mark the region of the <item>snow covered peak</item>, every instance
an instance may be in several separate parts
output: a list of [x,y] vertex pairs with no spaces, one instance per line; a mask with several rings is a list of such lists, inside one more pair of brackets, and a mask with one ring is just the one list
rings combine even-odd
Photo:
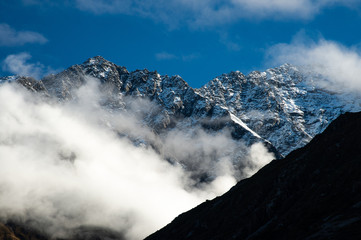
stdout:
[[357,111],[361,110],[356,96],[337,94],[317,86],[317,81],[312,81],[312,75],[290,64],[285,64],[279,67],[267,69],[265,72],[254,71],[246,76],[232,72],[221,76],[212,80],[205,86],[199,90],[202,95],[207,98],[226,109],[244,122],[250,128],[264,138],[268,140],[279,149],[282,154],[287,154],[291,151],[304,145],[309,141],[317,134],[323,131],[327,125],[339,115],[346,111]]
[[110,62],[106,60],[101,56],[95,56],[93,57],[88,59],[82,64],[85,65],[100,65],[104,62],[110,63]]
[[106,60],[100,56],[96,56],[79,65],[75,65],[58,74],[45,77],[43,83],[49,94],[63,100],[71,99],[73,89],[77,89],[87,81],[87,77],[92,77],[100,80],[102,89],[109,98],[104,104],[114,109],[127,107],[122,97],[129,96],[148,99],[160,108],[155,117],[153,112],[146,118],[147,125],[151,126],[155,131],[163,131],[182,124],[188,127],[199,126],[216,131],[223,128],[230,128],[235,138],[244,140],[248,145],[258,141],[269,142],[276,147],[279,152],[285,155],[291,151],[304,145],[308,142],[317,134],[324,130],[327,125],[339,115],[346,111],[357,111],[361,110],[358,97],[327,91],[317,86],[317,79],[309,72],[290,64],[286,64],[263,71],[253,71],[246,76],[239,71],[235,71],[218,76],[199,89],[194,89],[178,75],[174,76],[161,75],[155,71],[150,71],[146,69],[130,72],[125,68]]
[[105,81],[109,78],[116,78],[120,75],[129,73],[127,69],[124,67],[118,66],[111,62],[104,59],[104,58],[100,56],[96,56],[92,58],[90,58],[82,64],[79,66],[83,69],[84,73],[93,77],[98,78],[104,81]]

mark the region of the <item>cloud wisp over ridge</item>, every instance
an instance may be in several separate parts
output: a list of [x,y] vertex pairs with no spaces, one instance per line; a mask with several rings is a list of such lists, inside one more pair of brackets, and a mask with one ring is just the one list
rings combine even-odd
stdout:
[[277,65],[285,63],[289,63],[300,66],[322,75],[322,78],[314,78],[316,83],[327,89],[334,91],[343,91],[347,92],[352,91],[361,91],[361,52],[359,48],[355,47],[347,47],[337,42],[328,40],[321,38],[316,41],[311,40],[301,34],[297,34],[291,43],[284,43],[275,45],[270,48],[267,53],[269,63]]

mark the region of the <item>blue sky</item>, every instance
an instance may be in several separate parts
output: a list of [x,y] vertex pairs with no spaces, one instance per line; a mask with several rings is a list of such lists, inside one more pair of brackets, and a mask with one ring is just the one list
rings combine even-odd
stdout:
[[[0,0],[0,76],[15,74],[30,75],[39,78],[49,73],[61,71],[72,65],[81,63],[90,57],[100,55],[117,64],[127,67],[129,71],[146,68],[170,75],[180,74],[192,87],[199,87],[218,75],[232,71],[238,70],[246,74],[253,70],[262,70],[288,62],[296,64],[304,64],[322,62],[336,71],[358,71],[361,67],[360,47],[361,39],[361,0],[202,0],[65,0],[61,1],[41,0]],[[337,63],[342,62],[342,68]]]

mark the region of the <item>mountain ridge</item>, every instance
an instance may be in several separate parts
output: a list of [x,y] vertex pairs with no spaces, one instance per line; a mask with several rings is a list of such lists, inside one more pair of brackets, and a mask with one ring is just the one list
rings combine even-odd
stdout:
[[138,98],[148,98],[162,109],[158,114],[157,121],[150,120],[147,124],[158,132],[168,128],[173,128],[180,119],[187,119],[191,122],[182,125],[201,125],[207,129],[221,129],[229,126],[232,130],[232,136],[236,139],[241,139],[248,145],[260,141],[267,145],[279,158],[286,155],[293,150],[303,146],[317,134],[323,131],[329,123],[342,113],[349,111],[361,111],[361,104],[357,96],[336,93],[320,87],[316,83],[319,77],[289,64],[284,64],[277,68],[269,69],[263,72],[254,71],[246,75],[238,71],[223,74],[215,78],[200,88],[193,88],[178,75],[173,76],[161,75],[156,71],[150,71],[146,69],[129,72],[125,67],[116,65],[100,56],[96,56],[79,65],[74,65],[59,73],[46,76],[35,85],[34,80],[22,81],[22,85],[35,91],[46,90],[48,94],[64,101],[72,99],[72,91],[87,83],[86,77],[93,77],[101,81],[101,88],[109,97],[104,104],[113,109],[123,109],[127,107],[122,97],[127,96]]

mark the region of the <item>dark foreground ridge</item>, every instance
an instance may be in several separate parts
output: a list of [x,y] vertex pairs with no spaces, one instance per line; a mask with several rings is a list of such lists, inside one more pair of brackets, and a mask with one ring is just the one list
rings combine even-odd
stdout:
[[215,240],[228,239],[360,239],[361,233],[361,113],[348,113],[341,116],[331,124],[322,134],[318,135],[306,146],[293,152],[284,159],[273,161],[252,177],[241,181],[226,194],[211,201],[206,202],[176,218],[172,223],[146,238],[146,240],[177,239]]

